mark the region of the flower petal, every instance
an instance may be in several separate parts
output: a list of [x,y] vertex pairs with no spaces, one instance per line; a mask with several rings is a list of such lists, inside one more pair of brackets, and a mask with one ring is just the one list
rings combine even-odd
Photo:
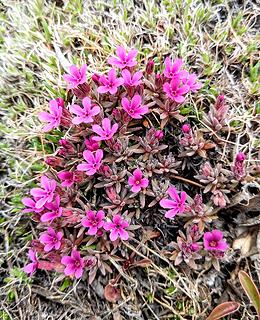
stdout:
[[168,208],[166,209],[170,208],[168,209],[176,208],[176,201],[167,199],[162,199],[160,202],[160,206],[164,208]]

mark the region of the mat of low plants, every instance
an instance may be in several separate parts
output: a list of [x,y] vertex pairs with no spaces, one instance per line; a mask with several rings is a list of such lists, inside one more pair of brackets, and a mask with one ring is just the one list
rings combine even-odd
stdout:
[[[19,175],[20,182],[19,189],[6,176],[7,163],[3,166],[4,200],[1,236],[4,246],[3,255],[7,260],[0,261],[5,297],[0,317],[11,320],[14,313],[21,319],[37,318],[37,314],[47,318],[49,313],[58,319],[151,319],[255,319],[260,314],[259,283],[259,224],[259,106],[256,101],[258,87],[255,82],[258,65],[254,65],[249,72],[251,77],[250,92],[245,103],[243,90],[237,90],[236,73],[227,71],[225,76],[234,86],[225,91],[220,80],[211,85],[214,68],[194,68],[181,49],[177,53],[170,50],[162,55],[159,50],[146,54],[149,41],[144,37],[137,47],[128,41],[117,41],[97,60],[93,59],[97,51],[87,56],[75,43],[73,54],[81,53],[80,61],[59,45],[58,41],[51,41],[48,50],[54,54],[59,70],[58,74],[47,71],[53,85],[47,84],[44,99],[46,103],[35,110],[27,129],[26,122],[21,124],[21,131],[2,126],[7,142],[17,134],[22,156],[17,169],[7,147],[3,144],[3,156],[8,159],[11,175]],[[26,153],[35,148],[32,173],[28,174]],[[51,36],[47,25],[42,23],[43,31]],[[16,242],[13,250],[12,235]],[[30,95],[40,95],[37,90]],[[26,311],[26,301],[31,301]],[[7,113],[7,119],[13,119],[11,115]]]
[[[68,83],[66,101],[59,97],[49,102],[49,112],[40,112],[39,119],[45,123],[43,131],[57,130],[60,137],[54,154],[45,160],[49,167],[42,175],[38,186],[30,190],[30,197],[23,198],[24,213],[33,213],[32,220],[37,224],[37,237],[33,240],[28,255],[31,261],[23,270],[32,276],[38,269],[60,274],[55,281],[61,282],[66,278],[87,282],[95,293],[97,287],[103,291],[104,299],[112,303],[120,301],[125,304],[133,289],[143,279],[147,278],[147,267],[154,266],[156,277],[160,276],[160,265],[165,262],[172,266],[173,292],[178,289],[186,294],[190,313],[199,314],[201,308],[208,308],[203,302],[204,291],[200,287],[195,295],[185,288],[188,284],[184,274],[195,279],[200,272],[208,274],[215,268],[216,276],[222,267],[231,271],[237,257],[229,248],[228,242],[235,230],[226,230],[227,220],[226,215],[233,211],[235,206],[242,206],[244,201],[249,201],[259,191],[254,179],[259,169],[257,164],[246,163],[248,148],[237,149],[237,129],[228,126],[231,116],[224,96],[218,96],[198,118],[188,120],[181,114],[183,104],[202,87],[196,74],[187,72],[182,59],[166,57],[164,64],[155,70],[154,61],[149,59],[143,72],[136,59],[138,52],[135,48],[128,51],[122,46],[117,46],[116,55],[108,58],[107,63],[112,66],[107,73],[93,74],[89,80],[86,76],[87,65],[79,66],[71,65],[62,78]],[[257,212],[252,211],[240,216],[240,220],[257,217]],[[247,222],[233,220],[233,228]],[[160,308],[153,311],[157,316],[162,312]],[[251,150],[251,158],[257,155]],[[161,276],[168,278],[167,272]],[[156,292],[160,297],[160,288]],[[138,274],[133,278],[133,271]]]

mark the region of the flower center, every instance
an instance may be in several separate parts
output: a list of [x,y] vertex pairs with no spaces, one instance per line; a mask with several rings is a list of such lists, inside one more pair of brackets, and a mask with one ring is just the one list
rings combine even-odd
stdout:
[[97,220],[92,220],[92,225],[95,226],[99,223],[98,222]]
[[75,261],[74,264],[76,267],[80,267],[80,261]]
[[216,247],[216,243],[217,245],[216,241],[212,241],[208,244],[212,247]]
[[135,183],[137,185],[141,184],[140,183],[140,180],[136,180]]
[[59,240],[55,237],[52,238],[52,243],[55,243]]

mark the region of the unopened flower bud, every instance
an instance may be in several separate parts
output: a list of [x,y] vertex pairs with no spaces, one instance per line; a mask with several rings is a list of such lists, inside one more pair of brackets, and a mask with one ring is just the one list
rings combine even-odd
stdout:
[[163,82],[163,81],[162,77],[160,73],[157,73],[155,77],[155,85],[157,88],[162,86]]
[[157,130],[155,133],[155,137],[158,139],[162,139],[164,135],[164,134],[162,130]]
[[185,133],[189,133],[190,131],[190,125],[188,124],[184,124],[182,127],[182,132]]
[[154,61],[151,59],[150,59],[147,64],[146,67],[146,73],[148,74],[152,74],[154,69]]
[[63,166],[63,161],[64,163],[63,159],[55,156],[50,156],[45,159],[45,163],[54,168]]
[[92,76],[92,80],[97,84],[99,84],[99,80],[100,76],[97,74],[95,72]]
[[236,157],[236,161],[241,162],[242,162],[246,159],[246,155],[242,152],[239,152]]
[[217,110],[223,107],[225,103],[225,99],[224,95],[219,95],[217,98],[215,105],[215,107]]

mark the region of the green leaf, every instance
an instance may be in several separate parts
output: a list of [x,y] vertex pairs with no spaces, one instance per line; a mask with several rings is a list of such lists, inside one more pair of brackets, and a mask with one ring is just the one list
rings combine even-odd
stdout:
[[221,304],[216,307],[215,307],[206,320],[217,320],[222,318],[227,315],[229,315],[237,311],[240,306],[240,304],[236,302],[230,301],[229,301]]
[[59,290],[63,292],[64,290],[71,286],[73,282],[72,281],[70,278],[66,278],[61,285],[59,289]]
[[258,290],[255,284],[250,276],[244,271],[239,271],[238,275],[239,277],[240,282],[245,292],[251,301],[255,308],[259,318],[260,318],[260,295]]
[[3,320],[10,320],[10,318],[8,314],[4,311],[0,310],[0,319]]

